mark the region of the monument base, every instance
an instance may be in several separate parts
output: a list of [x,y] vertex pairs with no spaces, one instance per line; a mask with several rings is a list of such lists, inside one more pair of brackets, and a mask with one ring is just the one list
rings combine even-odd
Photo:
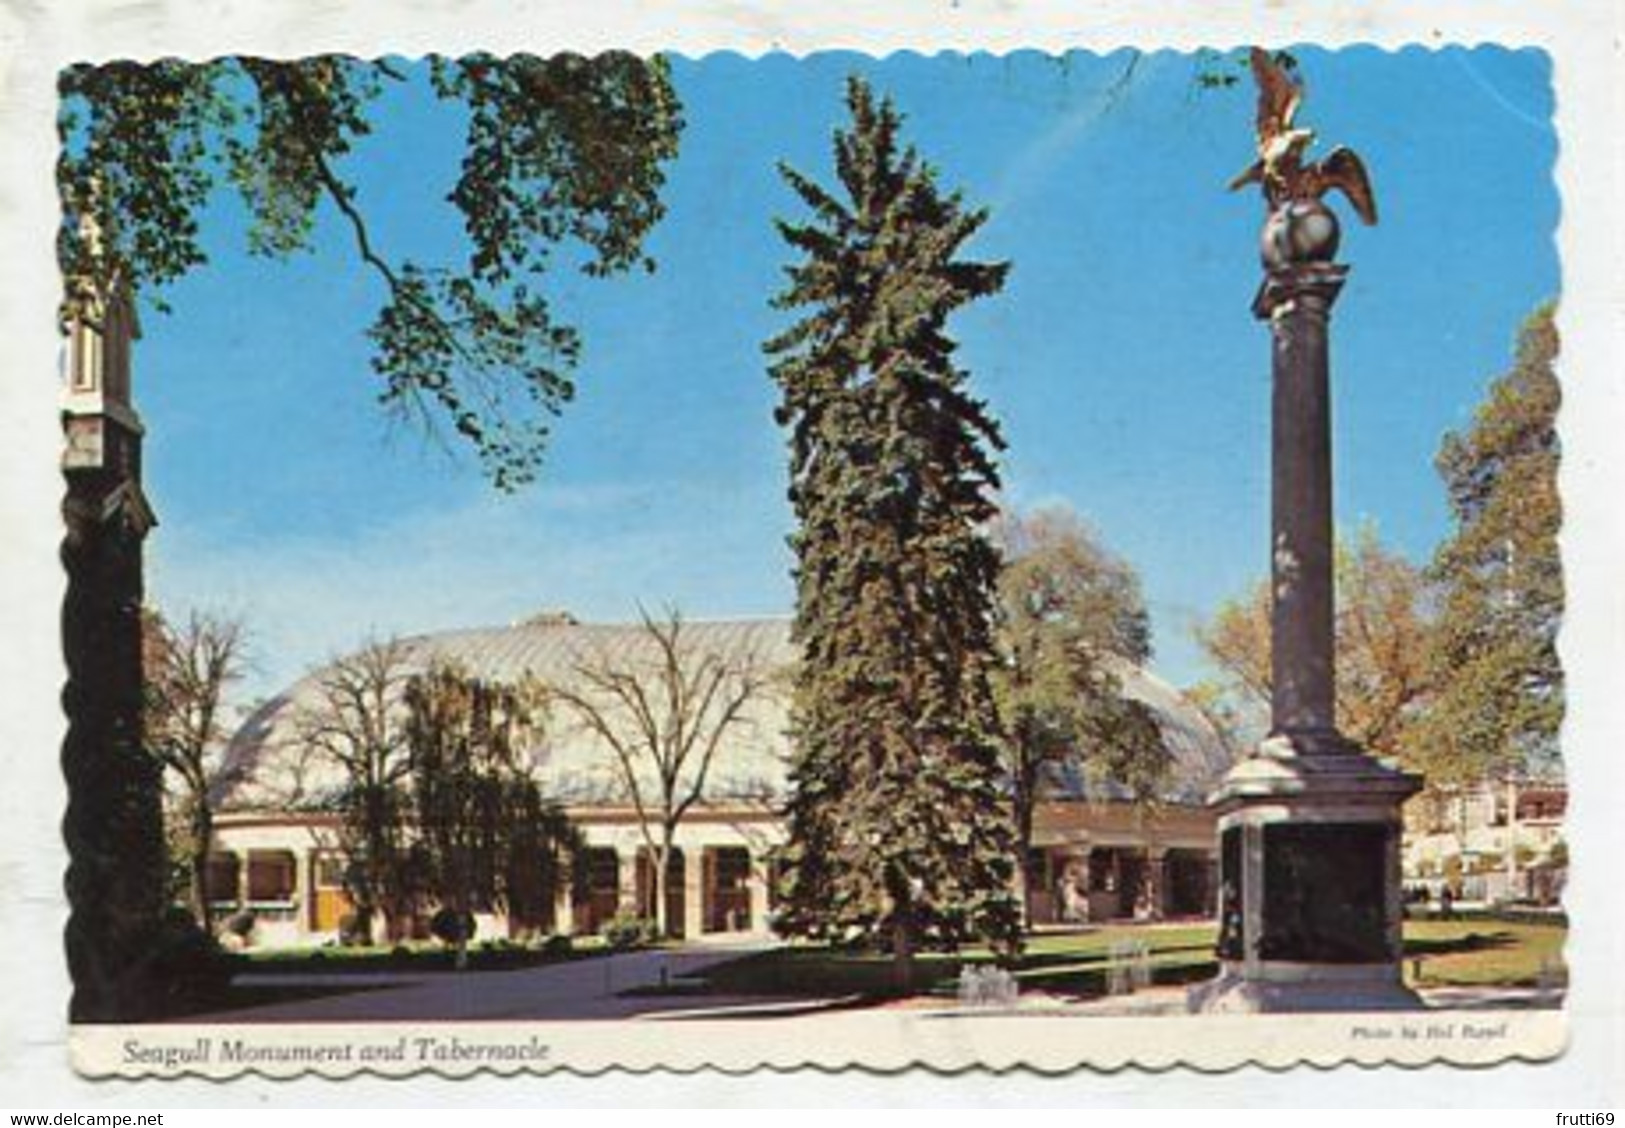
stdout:
[[1218,815],[1221,870],[1220,977],[1190,990],[1187,1007],[1194,1013],[1271,1013],[1412,1010],[1423,1005],[1402,979],[1401,804],[1419,788],[1419,779],[1371,757],[1332,729],[1274,734],[1228,772],[1211,801]]
[[1355,965],[1267,962],[1249,970],[1238,962],[1224,961],[1219,977],[1188,989],[1187,1008],[1192,1014],[1234,1014],[1385,1011],[1416,1010],[1426,1007],[1419,996],[1403,983],[1394,965]]
[[1209,802],[1223,813],[1251,802],[1274,801],[1305,807],[1327,805],[1396,806],[1420,789],[1421,779],[1379,761],[1334,730],[1274,734],[1230,768]]

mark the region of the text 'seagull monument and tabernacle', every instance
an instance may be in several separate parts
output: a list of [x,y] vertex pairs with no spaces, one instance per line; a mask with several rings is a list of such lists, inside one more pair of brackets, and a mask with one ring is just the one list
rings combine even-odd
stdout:
[[1261,184],[1268,210],[1261,241],[1265,277],[1252,306],[1256,317],[1269,323],[1272,336],[1272,699],[1269,737],[1228,772],[1212,798],[1219,818],[1221,880],[1220,977],[1192,991],[1192,1009],[1212,1012],[1376,1009],[1418,1005],[1401,978],[1400,805],[1422,785],[1419,778],[1380,763],[1338,732],[1334,715],[1334,617],[1328,342],[1329,315],[1349,268],[1333,261],[1339,244],[1339,221],[1320,198],[1333,187],[1342,190],[1366,224],[1377,221],[1374,199],[1363,164],[1352,151],[1339,147],[1318,163],[1304,160],[1314,133],[1293,123],[1303,90],[1270,54],[1254,48],[1251,67],[1259,86],[1257,161],[1231,185]]

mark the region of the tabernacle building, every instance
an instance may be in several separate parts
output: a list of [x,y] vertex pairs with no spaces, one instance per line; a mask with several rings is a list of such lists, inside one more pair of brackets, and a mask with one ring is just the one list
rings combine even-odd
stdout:
[[[1096,780],[1080,769],[1055,772],[1036,813],[1028,904],[1034,924],[1212,915],[1216,887],[1215,826],[1203,798],[1230,764],[1226,746],[1201,712],[1167,684],[1141,668],[1123,667],[1124,692],[1150,708],[1169,752],[1170,772],[1156,804],[1131,803],[1109,780]],[[217,799],[216,838],[207,882],[217,920],[244,908],[254,914],[256,944],[309,944],[333,939],[348,908],[334,797],[344,780],[339,768],[310,746],[308,719],[323,701],[324,671],[316,671],[273,698],[251,716],[229,745]],[[667,874],[667,919],[674,934],[691,939],[727,933],[766,933],[772,925],[775,852],[783,843],[789,745],[787,699],[782,676],[726,729],[699,798],[681,822]],[[561,714],[551,717],[528,759],[545,795],[562,805],[587,844],[578,878],[557,900],[548,929],[560,933],[593,933],[619,912],[652,918],[653,870],[640,819],[608,745],[586,725]],[[402,640],[399,655],[409,671],[447,660],[487,679],[516,682],[528,676],[550,685],[579,685],[583,666],[638,668],[653,659],[654,640],[643,624],[587,624],[554,612],[504,628],[451,631]],[[796,659],[786,619],[684,622],[683,646],[784,674]],[[498,916],[480,917],[481,935],[506,935],[506,923]]]

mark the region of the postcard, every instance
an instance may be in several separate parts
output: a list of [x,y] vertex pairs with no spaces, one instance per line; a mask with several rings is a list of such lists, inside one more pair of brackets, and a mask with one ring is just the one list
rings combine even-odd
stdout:
[[1151,25],[1118,45],[1058,35],[918,51],[817,41],[708,52],[689,41],[369,38],[369,50],[69,52],[52,63],[57,382],[28,426],[55,435],[58,465],[31,475],[12,500],[61,547],[40,598],[59,608],[60,716],[60,848],[66,1053],[85,1078],[436,1076],[702,1068],[1162,1069],[1551,1061],[1564,1053],[1588,986],[1570,978],[1576,807],[1598,725],[1584,723],[1590,652],[1572,623],[1601,557],[1575,554],[1591,471],[1569,334],[1596,296],[1561,251],[1562,54],[1536,40],[1460,37],[1409,45],[1239,27],[1197,42]]

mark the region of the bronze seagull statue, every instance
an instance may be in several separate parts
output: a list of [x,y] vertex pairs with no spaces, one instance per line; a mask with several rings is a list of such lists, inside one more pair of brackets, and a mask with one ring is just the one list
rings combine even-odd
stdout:
[[1376,202],[1364,164],[1353,150],[1338,145],[1322,160],[1306,163],[1303,156],[1315,137],[1312,130],[1294,125],[1296,114],[1303,97],[1303,87],[1268,52],[1254,46],[1250,54],[1251,68],[1259,89],[1257,116],[1257,160],[1228,184],[1231,191],[1259,182],[1271,211],[1291,201],[1317,201],[1333,187],[1343,192],[1361,219],[1370,226],[1377,222]]

